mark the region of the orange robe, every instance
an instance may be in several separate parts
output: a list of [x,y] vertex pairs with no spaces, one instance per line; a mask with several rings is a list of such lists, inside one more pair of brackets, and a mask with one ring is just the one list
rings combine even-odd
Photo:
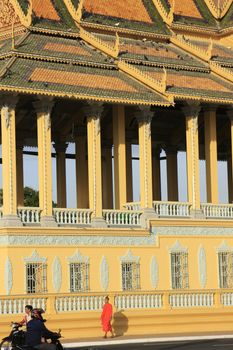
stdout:
[[103,309],[101,316],[101,320],[103,331],[106,332],[112,331],[112,327],[110,321],[111,323],[112,315],[112,305],[108,303],[105,303]]

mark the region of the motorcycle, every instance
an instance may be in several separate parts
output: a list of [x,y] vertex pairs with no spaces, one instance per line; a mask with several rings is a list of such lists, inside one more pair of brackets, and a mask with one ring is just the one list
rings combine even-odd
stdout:
[[[11,326],[12,330],[8,336],[2,339],[2,341],[0,344],[0,350],[26,350],[27,346],[25,344],[25,336],[26,332],[18,328],[22,327],[19,323],[13,322],[12,321]],[[45,339],[45,342],[40,344],[33,348],[36,350],[64,350],[62,345],[60,341],[59,340],[61,337],[61,330],[59,330],[56,334],[56,332],[49,338]]]

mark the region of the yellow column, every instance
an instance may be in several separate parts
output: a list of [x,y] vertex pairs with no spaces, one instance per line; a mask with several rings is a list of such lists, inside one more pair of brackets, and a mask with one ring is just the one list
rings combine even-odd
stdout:
[[37,115],[37,126],[38,148],[38,158],[39,180],[39,201],[40,207],[42,211],[41,216],[41,226],[55,226],[56,224],[53,216],[52,199],[52,171],[51,148],[51,111],[53,106],[53,102],[48,99],[44,99],[34,103]]
[[145,109],[139,112],[137,119],[139,124],[139,148],[140,170],[140,184],[141,204],[141,208],[153,208],[152,187],[152,155],[151,132],[151,122],[153,113],[147,109]]
[[199,104],[192,103],[188,106],[183,108],[186,118],[186,143],[187,165],[187,172],[188,194],[188,201],[192,204],[193,216],[202,216],[200,209],[200,186],[199,163],[199,150],[198,127],[198,116],[200,109]]
[[17,205],[20,206],[24,206],[24,188],[23,169],[23,144],[21,144],[17,143],[16,150],[16,159],[17,177]]
[[107,225],[103,218],[102,213],[102,179],[101,148],[101,116],[103,109],[102,105],[93,103],[83,108],[85,114],[87,118],[87,128],[88,150],[88,171],[89,193],[89,205],[93,212],[92,215],[92,225],[95,227],[103,227]]
[[56,167],[57,187],[57,207],[60,208],[66,208],[67,205],[66,200],[66,151],[68,144],[64,142],[60,141],[56,141],[58,142],[55,142],[54,146],[56,153]]
[[168,197],[168,201],[178,201],[178,178],[177,159],[177,151],[174,147],[170,146],[166,147],[167,173],[167,181]]
[[158,201],[162,200],[161,199],[161,180],[160,161],[160,152],[161,150],[157,148],[153,148],[152,151],[152,174],[153,192],[153,200]]
[[125,134],[125,111],[124,106],[118,105],[113,107],[113,130],[114,152],[114,182],[115,188],[114,192],[115,196],[115,209],[122,209],[126,201],[126,157]]
[[103,193],[103,208],[106,209],[112,209],[113,207],[113,196],[112,169],[112,145],[107,145],[105,144],[103,148],[102,156],[102,177],[104,186]]
[[205,133],[205,146],[206,168],[206,176],[207,198],[207,203],[218,204],[218,172],[217,153],[217,149],[216,126],[216,109],[208,109],[204,111]]
[[76,177],[77,199],[77,208],[87,208],[89,207],[88,186],[88,174],[87,153],[87,148],[86,135],[79,135],[77,138],[75,143],[76,149],[75,154],[76,152]]
[[17,171],[16,164],[16,137],[15,114],[15,110],[17,102],[17,98],[12,96],[5,96],[1,103],[1,126],[2,148],[2,175],[3,197],[3,217],[0,221],[0,226],[18,226],[23,225],[17,215],[17,182],[16,175]]
[[127,193],[127,202],[132,202],[133,200],[133,191],[132,174],[132,147],[130,142],[126,142],[126,171]]
[[231,144],[230,157],[229,157],[227,162],[228,168],[228,191],[229,203],[233,203],[233,111],[228,111],[228,115],[230,120],[231,138]]

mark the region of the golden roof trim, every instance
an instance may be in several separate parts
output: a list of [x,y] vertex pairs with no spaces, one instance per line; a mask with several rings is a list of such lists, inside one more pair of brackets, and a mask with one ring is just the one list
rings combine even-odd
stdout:
[[171,25],[171,29],[174,30],[179,29],[177,30],[182,30],[190,32],[200,33],[203,35],[208,35],[208,39],[210,35],[218,35],[219,31],[218,29],[205,27],[192,24],[192,26],[187,24],[175,23],[173,22]]
[[202,96],[196,96],[185,94],[180,94],[169,92],[174,98],[174,99],[179,100],[198,100],[201,102],[206,102],[217,103],[232,104],[233,102],[233,97],[232,99],[228,99],[214,98]]
[[21,23],[26,27],[29,27],[31,25],[32,19],[32,2],[33,1],[29,0],[29,5],[28,10],[26,16],[24,13],[22,9],[17,0],[10,0],[13,7],[16,13],[20,19]]
[[173,1],[172,5],[169,12],[167,12],[164,6],[161,1],[162,0],[152,0],[153,3],[155,7],[166,24],[170,26],[172,24],[174,17],[174,0]]
[[128,100],[119,98],[99,97],[91,95],[86,95],[82,94],[78,95],[69,93],[62,93],[58,91],[46,91],[38,89],[38,90],[33,89],[29,89],[17,87],[5,86],[1,86],[0,84],[0,91],[3,91],[23,93],[33,95],[40,95],[51,96],[55,97],[68,98],[80,100],[92,100],[101,102],[120,103],[135,105],[153,105],[157,106],[166,107],[171,106],[171,103],[169,101],[165,102],[160,101],[156,102],[137,100]]
[[211,61],[210,64],[211,71],[216,74],[222,78],[226,79],[227,80],[232,83],[233,83],[233,73],[226,68],[219,65],[218,63]]
[[213,0],[205,0],[205,2],[211,13],[216,19],[221,19],[225,16],[229,9],[232,3],[232,0],[225,0],[225,1],[222,6],[216,5]]

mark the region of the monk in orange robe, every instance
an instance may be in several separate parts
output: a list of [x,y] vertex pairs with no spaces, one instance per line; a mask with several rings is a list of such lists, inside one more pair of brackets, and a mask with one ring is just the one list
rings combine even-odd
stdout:
[[104,338],[107,338],[107,333],[110,332],[112,338],[114,337],[111,324],[112,314],[113,310],[112,306],[109,302],[109,298],[107,295],[105,298],[105,303],[103,307],[103,312],[102,310],[101,318],[102,328],[104,332],[105,333]]

